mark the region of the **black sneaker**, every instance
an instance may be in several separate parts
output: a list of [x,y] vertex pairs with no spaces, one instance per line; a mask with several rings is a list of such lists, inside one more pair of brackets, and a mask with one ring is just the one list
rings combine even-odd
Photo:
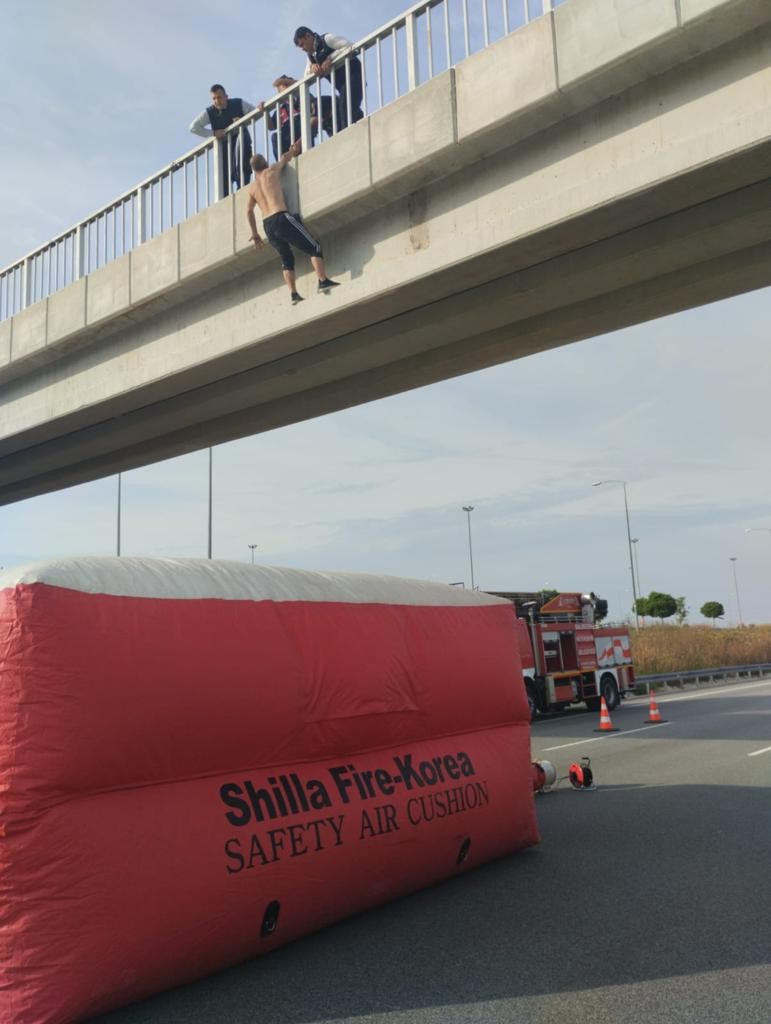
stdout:
[[291,293],[291,304],[296,305],[304,299],[298,292],[295,291]]
[[327,278],[318,282],[317,289],[319,293],[323,293],[328,294],[331,289],[339,286],[339,282]]

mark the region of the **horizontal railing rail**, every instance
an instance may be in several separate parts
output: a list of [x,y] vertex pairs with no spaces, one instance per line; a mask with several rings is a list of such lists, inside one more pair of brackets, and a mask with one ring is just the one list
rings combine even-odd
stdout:
[[749,677],[771,675],[771,663],[759,663],[757,664],[696,669],[683,671],[643,675],[636,675],[635,682],[639,685],[649,686],[658,683],[677,682],[681,683],[695,681],[712,680],[724,678]]
[[0,322],[121,256],[228,195],[233,185],[242,187],[249,180],[248,156],[259,151],[270,161],[278,159],[297,141],[306,150],[454,66],[458,62],[568,0],[423,0],[353,45],[332,67],[329,80],[307,76],[232,125],[223,140],[208,139],[61,234],[0,271]]

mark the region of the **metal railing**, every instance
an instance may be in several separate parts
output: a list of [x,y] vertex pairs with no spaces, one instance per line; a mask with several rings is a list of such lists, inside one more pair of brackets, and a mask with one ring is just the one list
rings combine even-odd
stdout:
[[230,127],[224,140],[207,140],[59,236],[0,271],[0,321],[7,318],[85,276],[226,196],[232,185],[245,185],[248,152],[258,152],[276,160],[298,139],[306,150],[443,72],[465,58],[549,11],[564,0],[423,0],[354,45],[333,67],[330,81],[306,77]]
[[755,664],[697,669],[679,672],[673,672],[648,675],[639,675],[635,677],[635,683],[639,686],[649,687],[670,682],[680,683],[710,681],[729,678],[760,677],[771,674],[771,663]]

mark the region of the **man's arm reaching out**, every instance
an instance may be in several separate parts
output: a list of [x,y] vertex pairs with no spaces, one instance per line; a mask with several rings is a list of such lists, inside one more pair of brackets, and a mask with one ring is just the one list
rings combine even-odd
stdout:
[[274,167],[281,171],[293,157],[299,155],[302,150],[302,142],[298,139],[292,144],[277,162]]

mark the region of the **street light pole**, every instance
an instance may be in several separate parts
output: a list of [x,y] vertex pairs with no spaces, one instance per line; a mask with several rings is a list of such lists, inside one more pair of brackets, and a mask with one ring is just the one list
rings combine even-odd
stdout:
[[467,514],[468,534],[469,556],[471,580],[471,587],[472,591],[475,589],[473,555],[470,514],[474,510],[474,506],[468,505],[470,506],[463,506],[462,509]]
[[207,558],[212,560],[212,531],[213,509],[213,462],[212,447],[209,447],[208,452],[208,529]]
[[632,545],[627,492],[627,484],[625,480],[615,479],[595,481],[592,486],[597,487],[606,484],[621,484],[623,488],[626,525],[629,556],[629,564],[632,584],[633,602],[633,608],[635,619],[635,626],[639,631],[639,616],[637,610],[637,592]]
[[643,593],[640,581],[639,574],[638,549],[639,538],[632,538],[631,541],[633,545],[635,567],[637,588],[637,593],[641,598]]
[[122,475],[119,471],[117,479],[117,518],[116,541],[116,556],[121,557],[121,517],[122,495]]
[[254,565],[255,557],[254,552],[258,545],[256,544],[248,544],[248,548],[250,549],[251,553],[251,564]]
[[736,569],[736,563],[737,559],[735,555],[728,558],[732,565],[733,577],[736,601],[738,626],[743,626],[742,616],[740,603]]

